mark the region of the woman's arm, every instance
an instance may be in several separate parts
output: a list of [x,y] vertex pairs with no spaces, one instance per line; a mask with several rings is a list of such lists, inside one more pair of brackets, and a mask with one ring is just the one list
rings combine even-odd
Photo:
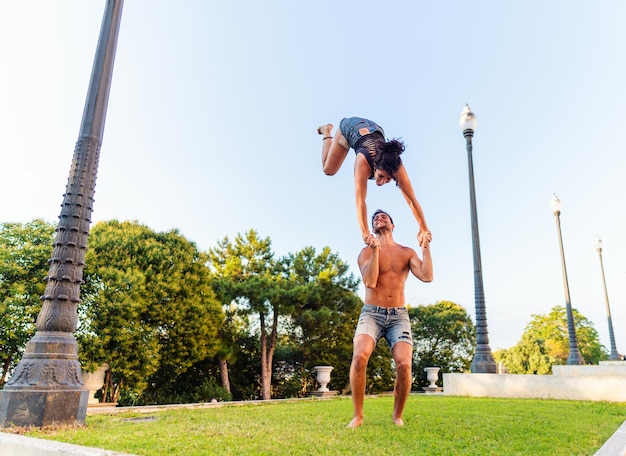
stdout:
[[412,185],[405,167],[401,164],[395,176],[403,196],[407,202],[419,226],[420,230],[418,234],[418,240],[422,246],[424,236],[429,243],[432,239],[432,235],[429,230],[427,225],[423,211],[415,195]]
[[366,202],[367,188],[367,183],[368,179],[371,174],[371,169],[365,157],[361,154],[357,154],[356,156],[354,172],[355,186],[355,192],[357,219],[359,224],[362,236],[364,242],[369,245],[372,236],[367,219],[367,206]]

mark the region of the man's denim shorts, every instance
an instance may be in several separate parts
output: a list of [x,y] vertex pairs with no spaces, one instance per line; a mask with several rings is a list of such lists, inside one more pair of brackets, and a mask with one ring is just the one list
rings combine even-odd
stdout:
[[413,346],[412,333],[408,314],[408,310],[404,307],[382,307],[365,304],[362,309],[355,332],[355,338],[362,334],[368,335],[377,343],[384,336],[390,348],[391,350],[396,342],[405,342]]

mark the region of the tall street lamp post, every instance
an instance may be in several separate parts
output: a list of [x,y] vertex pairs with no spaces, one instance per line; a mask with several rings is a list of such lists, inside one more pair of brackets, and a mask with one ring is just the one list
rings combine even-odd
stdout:
[[563,276],[568,329],[569,341],[569,355],[567,361],[567,365],[580,365],[585,363],[579,351],[578,347],[570,298],[567,273],[562,238],[560,219],[561,207],[561,203],[558,197],[554,193],[550,205],[556,221],[559,243]]
[[609,332],[610,342],[611,347],[610,354],[610,360],[620,360],[620,356],[617,350],[615,340],[613,329],[612,321],[606,284],[603,262],[602,252],[603,246],[603,242],[599,236],[595,237],[594,244],[598,253],[600,262],[602,277],[604,293]]
[[489,346],[489,342],[483,284],[480,248],[474,178],[472,152],[472,138],[477,121],[476,117],[467,104],[460,115],[459,123],[466,141],[468,160],[470,197],[474,275],[475,297],[476,331],[476,343],[475,354],[470,367],[472,373],[496,373],[496,364]]
[[78,346],[73,334],[77,326],[77,312],[90,224],[97,170],[105,120],[122,9],[123,0],[107,0],[95,56],[78,139],[75,148],[54,242],[42,307],[36,322],[36,333],[28,343],[23,356],[10,379],[0,393],[0,427],[17,426],[37,426],[84,424],[89,393],[84,386],[78,355]]

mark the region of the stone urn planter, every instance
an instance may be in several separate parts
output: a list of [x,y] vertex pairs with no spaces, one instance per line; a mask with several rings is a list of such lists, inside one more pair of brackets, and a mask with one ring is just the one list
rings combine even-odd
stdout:
[[427,379],[429,382],[429,388],[433,388],[437,387],[436,382],[438,379],[438,375],[440,368],[438,367],[427,367],[424,369],[427,374]]
[[327,385],[330,381],[330,374],[333,369],[333,366],[315,366],[314,368],[316,372],[316,380],[320,385],[319,392],[329,392]]
[[94,372],[88,372],[82,371],[82,375],[85,389],[90,392],[88,401],[88,405],[100,403],[98,399],[94,397],[95,393],[103,387],[104,383],[104,377],[106,372],[109,368],[109,364],[103,364]]
[[427,393],[431,393],[442,392],[444,388],[436,386],[436,382],[438,379],[438,374],[441,368],[437,367],[427,367],[423,370],[426,372],[429,385],[430,386],[421,388]]

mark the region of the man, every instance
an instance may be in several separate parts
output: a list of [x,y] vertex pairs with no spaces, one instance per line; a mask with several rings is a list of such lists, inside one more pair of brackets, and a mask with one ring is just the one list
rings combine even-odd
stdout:
[[413,249],[396,243],[392,235],[394,225],[391,217],[385,211],[377,210],[372,217],[372,227],[376,237],[372,237],[368,245],[359,254],[358,263],[366,289],[365,302],[355,331],[353,355],[350,371],[350,380],[354,410],[354,417],[347,427],[351,428],[361,426],[363,419],[363,406],[366,382],[366,368],[370,357],[380,337],[385,337],[390,348],[396,367],[396,378],[394,392],[394,408],[392,417],[395,425],[403,426],[402,413],[412,385],[412,351],[413,343],[408,311],[405,306],[404,288],[409,271],[422,282],[430,282],[433,278],[433,270],[428,239],[421,243],[422,255],[421,261]]

